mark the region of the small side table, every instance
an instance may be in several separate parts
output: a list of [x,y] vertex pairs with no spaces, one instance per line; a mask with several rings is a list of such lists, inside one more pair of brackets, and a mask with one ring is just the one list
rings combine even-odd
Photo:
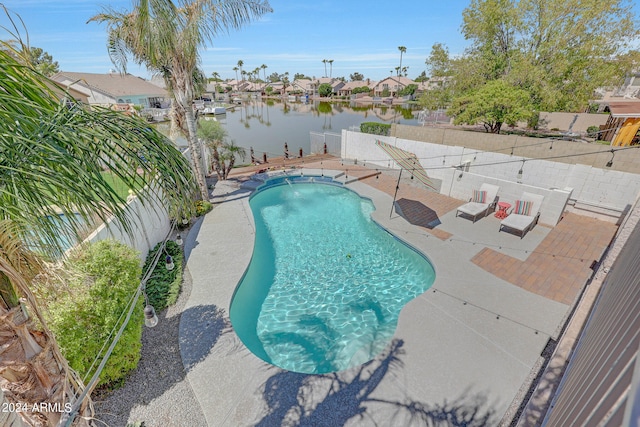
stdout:
[[507,217],[508,215],[507,211],[511,206],[511,204],[507,202],[502,202],[502,201],[497,203],[498,209],[499,210],[495,213],[495,217],[499,219],[503,219]]

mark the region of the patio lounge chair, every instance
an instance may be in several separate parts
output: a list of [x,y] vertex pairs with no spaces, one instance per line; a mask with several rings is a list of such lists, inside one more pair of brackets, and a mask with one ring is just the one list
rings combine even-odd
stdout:
[[511,210],[510,215],[501,221],[499,232],[502,231],[503,227],[519,231],[520,233],[520,237],[523,238],[525,234],[537,224],[540,213],[541,206],[544,199],[544,196],[526,192],[523,192],[521,199],[517,200],[514,206]]
[[490,211],[495,209],[498,198],[497,194],[500,187],[491,184],[483,183],[479,190],[474,190],[471,198],[469,202],[457,208],[456,217],[461,214],[471,217],[474,223],[479,216],[484,216],[488,215]]

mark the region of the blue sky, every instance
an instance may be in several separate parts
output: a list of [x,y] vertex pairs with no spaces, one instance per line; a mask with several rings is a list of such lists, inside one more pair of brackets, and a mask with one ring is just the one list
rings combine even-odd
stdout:
[[[461,53],[468,44],[460,33],[463,9],[469,4],[468,0],[454,0],[439,2],[408,0],[381,3],[357,0],[343,1],[323,0],[311,1],[271,0],[272,12],[242,28],[220,36],[202,52],[202,68],[209,77],[214,70],[223,78],[235,78],[234,68],[239,60],[244,61],[243,70],[250,71],[265,64],[267,74],[289,72],[291,76],[296,73],[319,77],[325,74],[323,59],[333,59],[332,68],[327,63],[327,74],[348,79],[350,74],[358,72],[369,78],[376,80],[386,77],[400,64],[399,45],[408,48],[402,59],[402,66],[408,66],[408,76],[414,78],[425,70],[425,60],[435,42],[446,44],[453,55]],[[106,25],[85,22],[106,5],[122,10],[131,10],[132,0],[3,0],[4,5],[22,18],[28,31],[30,45],[41,48],[50,53],[64,71],[106,73],[113,67],[106,52]],[[151,77],[146,69],[130,62],[128,68],[130,73],[146,78]],[[2,24],[7,25],[7,17],[1,17]],[[8,38],[5,32],[1,37]]]

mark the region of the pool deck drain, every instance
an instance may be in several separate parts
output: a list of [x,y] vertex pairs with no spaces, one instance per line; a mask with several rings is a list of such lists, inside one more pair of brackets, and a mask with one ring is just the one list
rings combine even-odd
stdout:
[[[385,352],[368,364],[333,374],[315,375],[291,373],[265,363],[247,350],[230,327],[183,317],[180,323],[182,360],[190,360],[186,374],[200,403],[209,426],[350,425],[422,425],[445,416],[472,424],[498,425],[533,368],[550,338],[555,339],[569,309],[572,291],[557,295],[553,289],[562,287],[562,283],[549,282],[546,292],[512,278],[509,272],[520,270],[530,271],[527,277],[543,274],[547,266],[567,260],[582,259],[574,268],[588,269],[590,262],[579,257],[595,256],[603,250],[612,235],[594,236],[584,253],[548,254],[532,261],[532,256],[556,230],[538,226],[523,239],[507,233],[498,233],[497,220],[490,216],[474,223],[454,216],[452,211],[462,202],[408,185],[402,185],[398,200],[406,200],[401,212],[389,213],[395,181],[385,174],[349,183],[348,187],[373,201],[377,209],[373,218],[398,237],[426,254],[436,268],[436,280],[429,290],[409,303],[401,313],[395,336]],[[193,228],[186,241],[187,265],[193,280],[193,288],[185,309],[199,306],[223,310],[227,318],[233,292],[251,259],[254,236],[253,216],[247,200],[255,186],[219,181],[214,192],[215,208]],[[324,160],[321,165],[305,165],[337,176],[343,168],[330,169],[331,162]],[[429,218],[419,218],[420,210],[410,213],[411,201],[427,205]],[[191,342],[181,338],[191,336],[195,324],[208,339]],[[348,178],[370,174],[370,169],[357,170],[351,165]],[[569,225],[576,219],[569,215],[566,220]],[[555,251],[551,244],[543,251]],[[564,244],[561,239],[555,242],[556,247]]]

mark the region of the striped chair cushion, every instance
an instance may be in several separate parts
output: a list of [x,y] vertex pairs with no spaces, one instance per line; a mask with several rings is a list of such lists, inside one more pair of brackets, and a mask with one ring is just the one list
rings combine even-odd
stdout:
[[482,203],[486,203],[486,191],[474,190],[473,189],[473,193],[471,201],[473,202]]
[[515,206],[513,212],[515,214],[523,215],[526,216],[530,216],[531,212],[531,209],[533,205],[533,201],[517,200],[516,199]]

